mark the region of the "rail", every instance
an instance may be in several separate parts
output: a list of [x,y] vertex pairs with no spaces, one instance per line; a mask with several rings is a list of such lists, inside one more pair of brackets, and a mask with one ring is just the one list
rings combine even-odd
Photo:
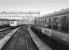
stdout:
[[12,36],[13,34],[14,36],[15,32],[21,27],[17,28],[13,30],[8,34],[1,39],[0,40],[0,50],[3,48],[3,47],[8,41]]

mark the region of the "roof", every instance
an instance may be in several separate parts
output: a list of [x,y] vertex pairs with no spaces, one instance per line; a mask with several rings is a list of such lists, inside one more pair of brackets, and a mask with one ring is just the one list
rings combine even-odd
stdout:
[[67,9],[63,9],[60,11],[55,12],[47,15],[44,17],[49,17],[61,15],[65,14],[69,14],[69,8]]

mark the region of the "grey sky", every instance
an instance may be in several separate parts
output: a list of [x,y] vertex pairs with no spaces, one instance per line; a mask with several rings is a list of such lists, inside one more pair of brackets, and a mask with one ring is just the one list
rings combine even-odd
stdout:
[[49,13],[55,11],[55,10],[59,10],[63,8],[69,8],[69,0],[0,0],[0,11],[4,10],[2,11],[6,10],[7,11],[11,10],[15,11],[20,10],[29,10],[36,11],[34,10],[38,11],[41,11],[41,14]]

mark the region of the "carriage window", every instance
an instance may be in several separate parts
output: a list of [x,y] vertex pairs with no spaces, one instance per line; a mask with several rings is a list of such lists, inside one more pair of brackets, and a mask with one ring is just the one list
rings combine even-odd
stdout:
[[63,16],[64,19],[66,19],[66,16]]
[[45,21],[46,23],[46,18]]
[[12,24],[14,24],[13,20],[11,23]]
[[66,21],[66,16],[63,16],[62,19],[62,21]]

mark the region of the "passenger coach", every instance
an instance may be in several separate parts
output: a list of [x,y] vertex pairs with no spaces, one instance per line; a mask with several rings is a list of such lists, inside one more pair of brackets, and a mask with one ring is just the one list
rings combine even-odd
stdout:
[[39,26],[48,28],[53,29],[59,31],[68,33],[69,31],[69,9],[65,9],[65,10],[60,11],[47,15],[44,17],[38,18],[40,19],[35,19],[35,25],[38,25]]

